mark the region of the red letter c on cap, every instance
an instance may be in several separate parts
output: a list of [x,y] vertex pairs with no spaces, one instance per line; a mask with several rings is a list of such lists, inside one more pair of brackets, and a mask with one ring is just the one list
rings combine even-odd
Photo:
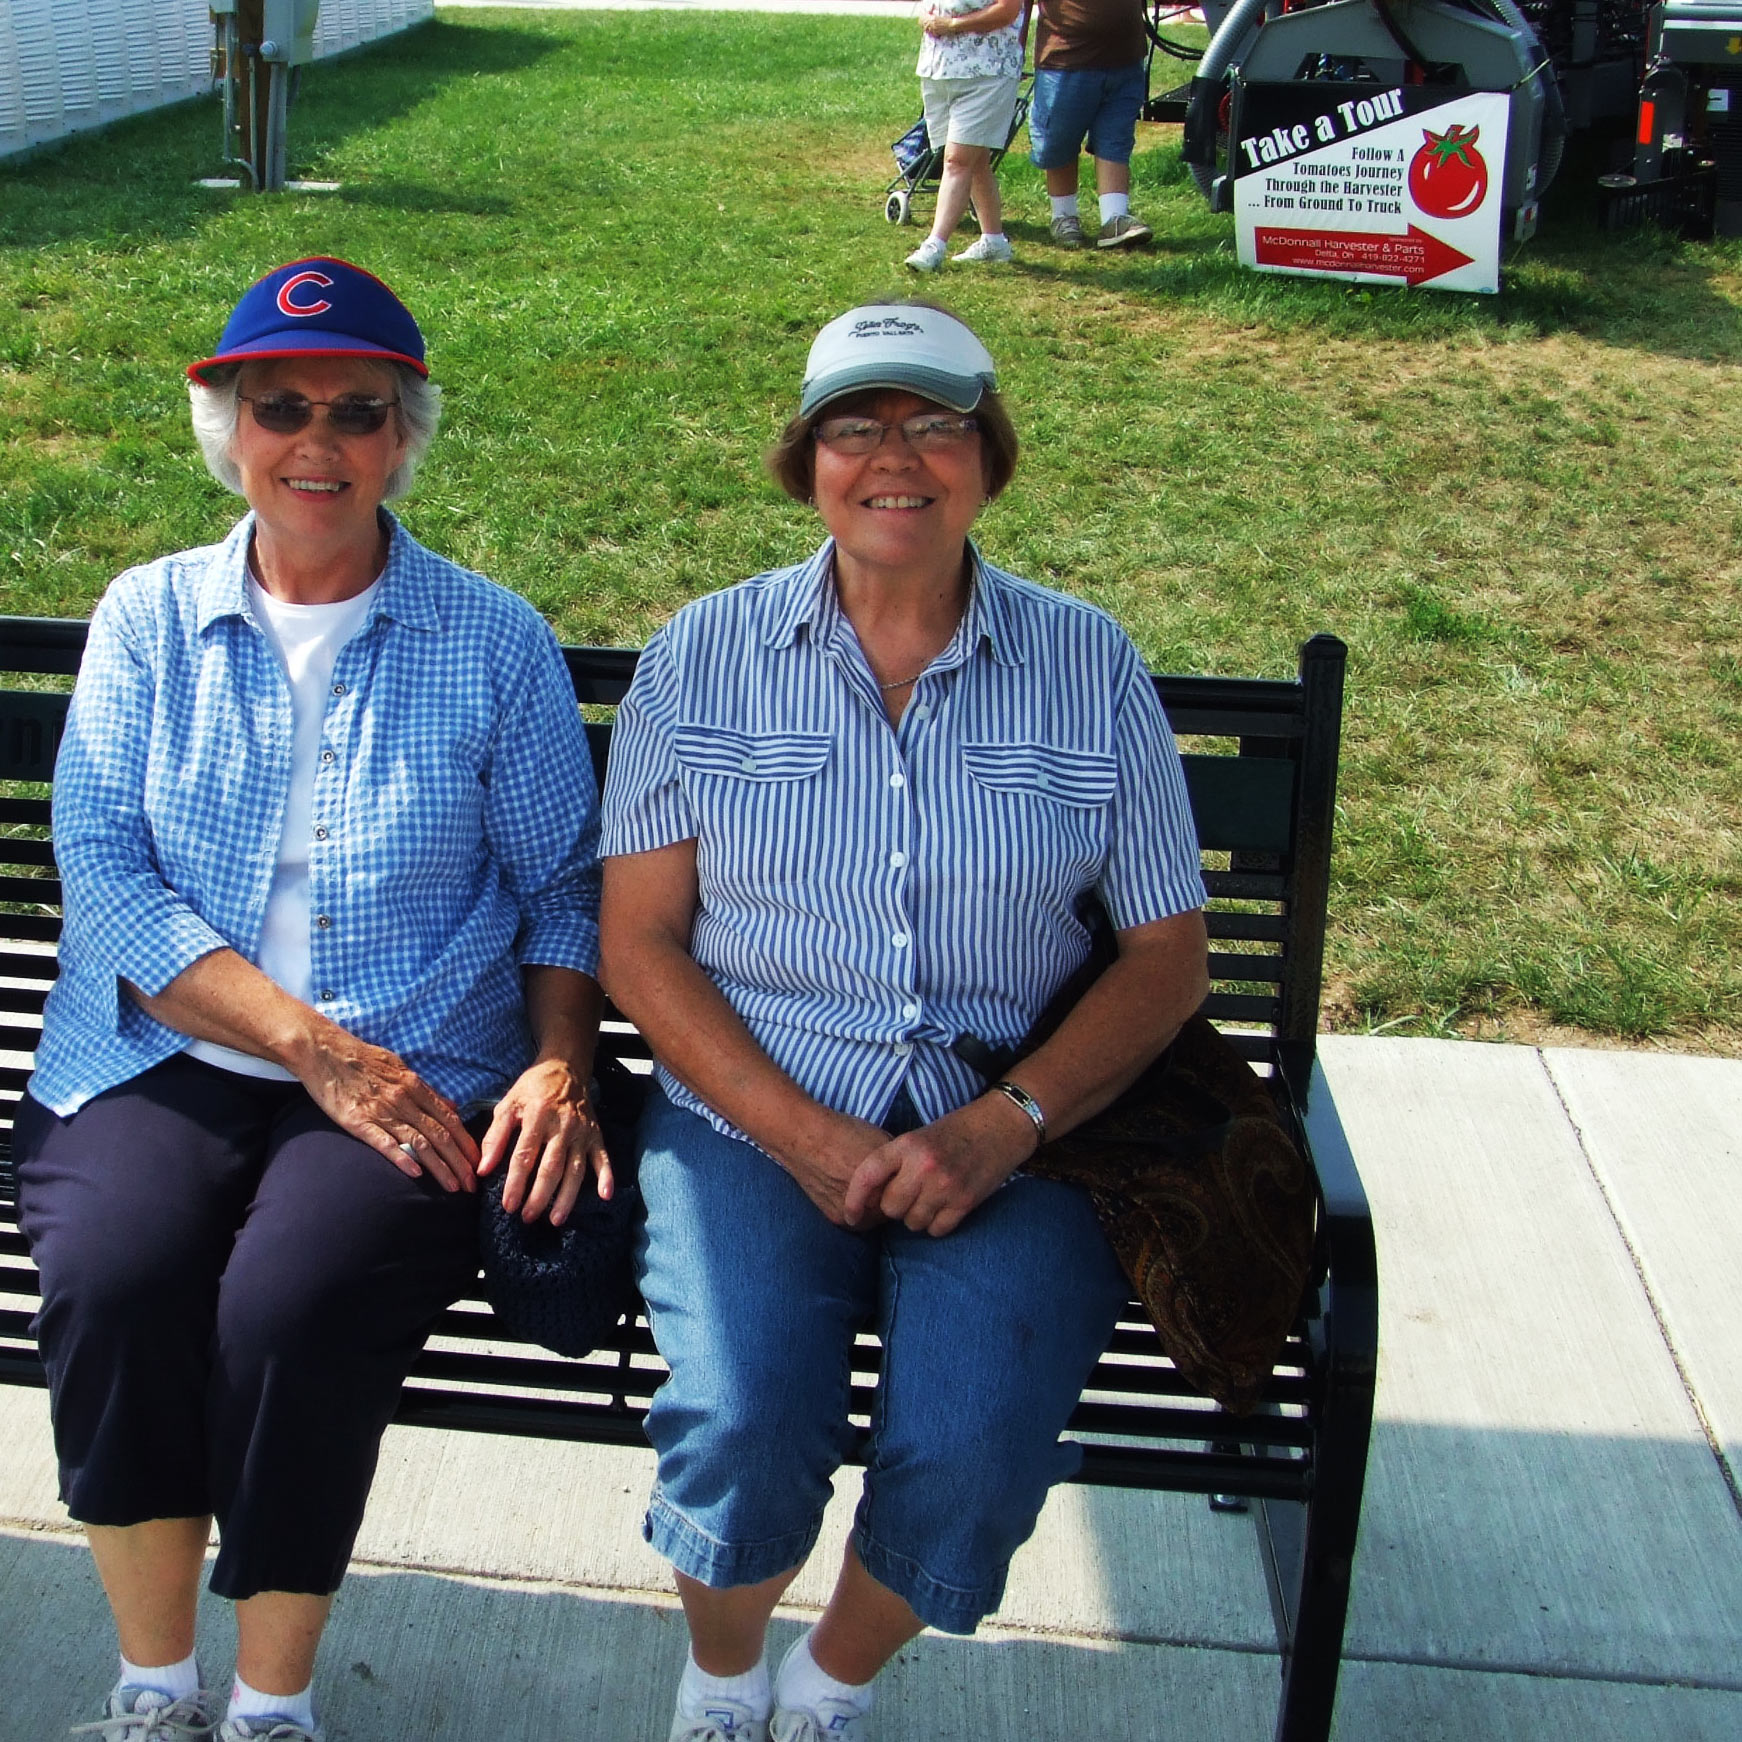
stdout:
[[292,300],[292,293],[302,286],[310,284],[328,288],[335,282],[327,275],[314,271],[306,271],[290,277],[279,289],[276,300],[279,310],[289,317],[313,317],[328,311],[333,306],[329,300],[320,299],[308,304],[300,304]]

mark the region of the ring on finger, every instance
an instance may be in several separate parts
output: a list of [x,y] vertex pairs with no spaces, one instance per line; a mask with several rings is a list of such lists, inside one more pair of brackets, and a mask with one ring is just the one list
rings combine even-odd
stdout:
[[407,1157],[414,1160],[418,1159],[418,1151],[414,1142],[410,1140],[401,1140],[397,1146]]

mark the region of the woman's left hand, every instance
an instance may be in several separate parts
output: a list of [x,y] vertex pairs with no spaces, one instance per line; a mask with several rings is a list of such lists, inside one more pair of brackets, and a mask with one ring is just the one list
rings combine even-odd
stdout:
[[846,1192],[845,1208],[849,1226],[858,1226],[875,1212],[912,1230],[940,1237],[951,1233],[1034,1152],[1035,1129],[1026,1116],[1003,1096],[984,1096],[926,1126],[894,1139],[868,1156],[855,1172]]
[[529,1224],[548,1211],[553,1226],[566,1222],[591,1171],[596,1176],[598,1197],[609,1200],[614,1188],[611,1163],[583,1080],[563,1061],[548,1058],[529,1067],[498,1102],[491,1125],[482,1142],[478,1174],[489,1175],[508,1157],[503,1194],[503,1207]]

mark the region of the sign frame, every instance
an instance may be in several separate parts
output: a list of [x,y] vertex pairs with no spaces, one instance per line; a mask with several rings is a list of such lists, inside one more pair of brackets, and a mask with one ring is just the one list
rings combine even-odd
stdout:
[[1230,119],[1229,164],[1240,263],[1255,270],[1350,281],[1494,294],[1499,284],[1510,103],[1508,93],[1328,80],[1245,81],[1235,68]]

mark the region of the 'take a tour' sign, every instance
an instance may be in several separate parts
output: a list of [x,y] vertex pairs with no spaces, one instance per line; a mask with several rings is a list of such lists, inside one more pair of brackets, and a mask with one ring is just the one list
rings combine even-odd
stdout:
[[1444,88],[1304,81],[1240,84],[1234,105],[1231,161],[1239,255],[1242,264],[1260,270],[1489,293],[1498,291],[1501,216],[1509,105],[1505,93],[1465,92],[1448,96]]

